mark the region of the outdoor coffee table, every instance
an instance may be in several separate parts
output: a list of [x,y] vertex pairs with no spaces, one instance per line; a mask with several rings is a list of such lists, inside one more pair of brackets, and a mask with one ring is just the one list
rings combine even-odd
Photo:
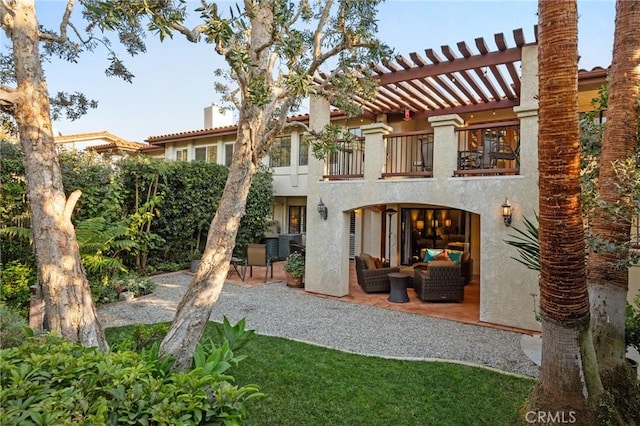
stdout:
[[409,298],[407,292],[407,288],[410,282],[410,275],[403,273],[389,273],[388,275],[390,282],[390,293],[388,299],[388,301],[395,303],[405,303],[409,302]]

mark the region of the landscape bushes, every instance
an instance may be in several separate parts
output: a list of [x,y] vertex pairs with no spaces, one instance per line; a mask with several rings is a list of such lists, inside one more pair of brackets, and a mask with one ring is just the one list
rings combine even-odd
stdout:
[[226,371],[244,358],[233,354],[227,341],[219,346],[211,345],[197,347],[193,368],[184,372],[171,371],[172,359],[159,357],[157,344],[146,350],[103,352],[95,348],[88,348],[51,335],[29,338],[20,346],[0,351],[0,424],[7,425],[36,424],[95,424],[114,425],[118,424],[181,425],[241,424],[245,415],[245,404],[250,400],[261,395],[255,385],[237,386]]
[[[181,269],[194,259],[198,259],[204,248],[210,223],[217,210],[228,174],[228,167],[202,162],[177,162],[143,156],[112,158],[91,152],[62,151],[60,157],[64,188],[67,195],[76,190],[83,191],[73,215],[83,261],[96,302],[112,301],[117,295],[116,285],[112,282],[112,277],[134,271],[140,274]],[[30,227],[25,173],[20,146],[0,141],[0,171],[3,184],[0,188],[0,222],[2,262],[3,269],[10,265],[12,275],[20,268],[37,269],[30,244]],[[247,203],[246,213],[241,222],[236,243],[236,254],[243,255],[246,245],[260,238],[267,226],[266,220],[272,213],[273,196],[272,175],[266,170],[262,170],[254,176]],[[9,279],[3,282],[11,295],[23,295],[24,281]],[[21,299],[18,303],[6,302],[23,310],[24,305]]]

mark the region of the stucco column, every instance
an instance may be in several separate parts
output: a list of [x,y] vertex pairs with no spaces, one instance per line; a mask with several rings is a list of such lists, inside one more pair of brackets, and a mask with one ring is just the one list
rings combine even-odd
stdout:
[[521,104],[513,109],[520,121],[520,174],[524,176],[535,178],[537,181],[538,165],[538,146],[537,142],[538,134],[538,69],[537,46],[527,46],[522,49]]
[[[308,168],[309,174],[307,200],[307,235],[305,273],[305,291],[337,296],[343,296],[349,293],[349,260],[348,256],[349,238],[349,215],[343,212],[340,206],[340,200],[336,200],[331,191],[332,183],[322,181],[324,162],[310,155]],[[321,131],[330,121],[330,112],[329,103],[323,98],[311,98],[310,103],[310,117],[309,126],[312,130]],[[318,204],[321,198],[328,211],[327,220],[323,219],[318,212]]]
[[384,169],[386,158],[386,148],[384,139],[384,135],[391,133],[393,128],[384,123],[379,122],[360,127],[365,138],[365,153],[364,176],[364,180],[374,181],[379,179]]
[[[325,126],[330,123],[330,104],[325,98],[317,97],[310,97],[309,129],[319,132],[323,130]],[[316,159],[310,152],[308,166],[309,188],[310,194],[314,189],[315,183],[321,179],[324,173],[324,160]]]
[[446,115],[430,117],[429,121],[434,129],[433,166],[433,178],[447,178],[452,176],[457,167],[457,151],[458,143],[456,129],[464,124],[464,120],[457,114]]

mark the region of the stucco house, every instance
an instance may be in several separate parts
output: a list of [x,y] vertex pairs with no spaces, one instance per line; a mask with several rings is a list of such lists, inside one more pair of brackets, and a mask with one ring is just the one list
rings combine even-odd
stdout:
[[[483,38],[475,39],[475,50],[462,41],[456,49],[444,45],[440,54],[431,49],[375,67],[379,84],[377,100],[363,103],[364,115],[350,120],[322,99],[310,99],[309,114],[291,117],[316,130],[333,121],[358,136],[356,143],[346,144],[322,162],[310,155],[304,131],[294,130],[280,137],[265,164],[274,169],[275,203],[272,216],[280,225],[279,233],[303,234],[306,245],[305,291],[341,297],[349,293],[349,268],[354,255],[363,252],[389,260],[392,265],[408,266],[421,259],[428,248],[457,247],[471,252],[474,278],[480,285],[479,321],[527,329],[540,329],[534,313],[539,277],[512,259],[517,252],[503,241],[510,235],[509,223],[521,226],[523,216],[531,218],[538,209],[537,133],[538,129],[537,40],[525,41],[522,30],[514,30],[512,43],[502,34],[495,34],[493,50]],[[225,126],[150,137],[146,141],[164,149],[165,158],[181,161],[200,160],[230,165],[237,126]],[[590,111],[592,99],[606,79],[606,68],[579,71],[580,111]],[[317,212],[320,203],[327,208],[326,218]],[[503,206],[509,204],[511,217],[503,217]]]

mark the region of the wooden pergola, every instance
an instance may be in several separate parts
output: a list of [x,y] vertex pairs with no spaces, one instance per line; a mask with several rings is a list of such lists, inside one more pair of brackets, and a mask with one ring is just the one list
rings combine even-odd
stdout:
[[[535,41],[527,44],[522,28],[513,31],[513,46],[509,46],[503,33],[494,34],[495,49],[491,49],[483,37],[474,39],[476,52],[465,42],[457,42],[457,50],[447,45],[441,46],[441,55],[433,49],[425,49],[424,56],[414,52],[409,54],[409,58],[399,55],[391,62],[370,65],[378,81],[377,97],[371,101],[355,98],[362,105],[366,116],[373,118],[379,114],[410,116],[411,118],[422,119],[435,115],[456,114],[511,108],[520,104],[521,86],[521,64],[523,47],[537,44],[537,27],[534,27]],[[600,85],[605,82],[607,70],[602,68],[591,71],[580,71],[581,84],[595,84]],[[323,73],[315,79],[319,83],[324,82],[328,76]]]

